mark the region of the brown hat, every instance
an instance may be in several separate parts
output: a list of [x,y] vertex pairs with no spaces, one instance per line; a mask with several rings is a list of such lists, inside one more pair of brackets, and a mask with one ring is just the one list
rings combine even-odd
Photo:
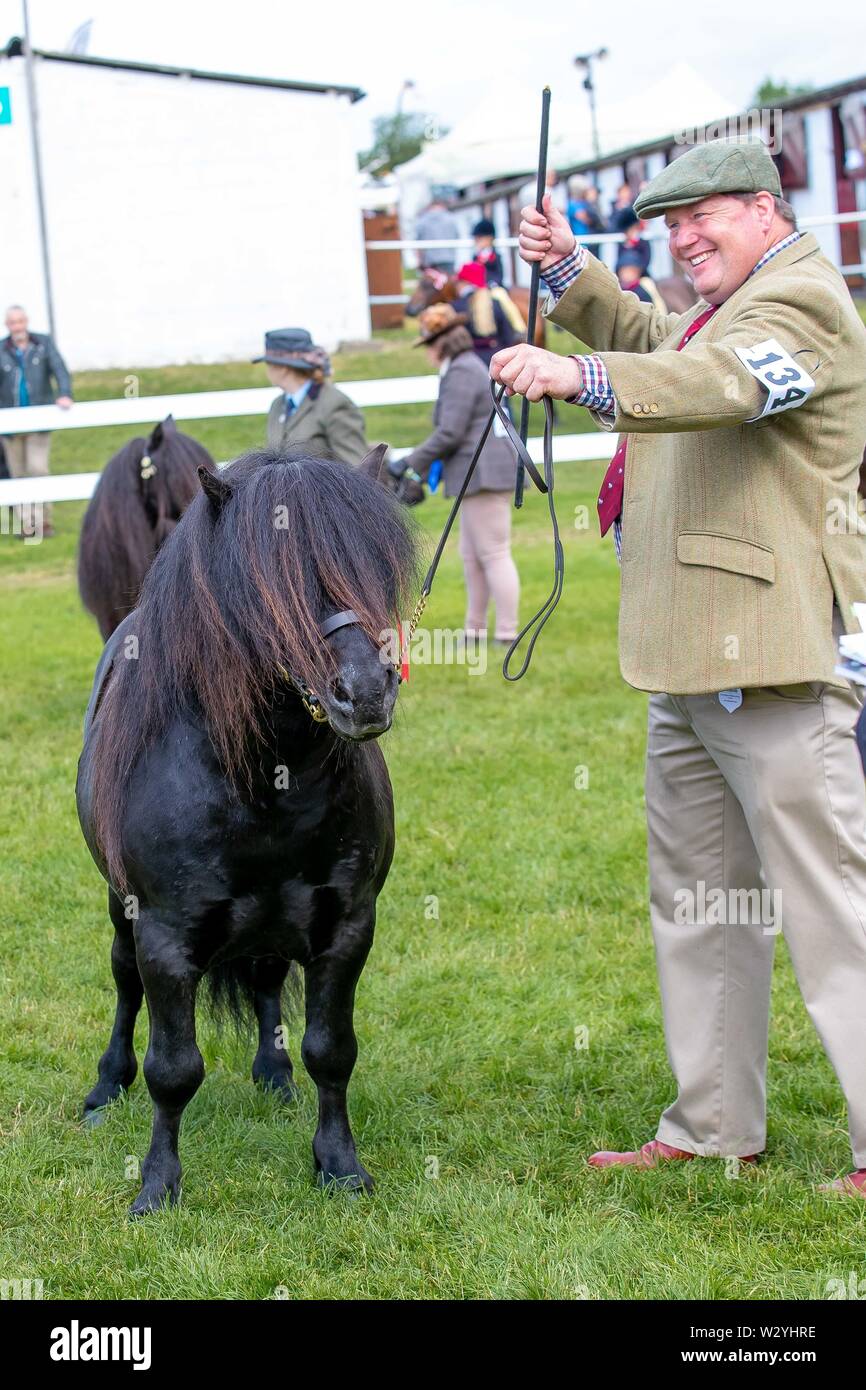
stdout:
[[450,304],[442,303],[433,305],[420,313],[418,320],[421,335],[412,343],[412,347],[428,345],[453,327],[466,324],[468,320],[466,315],[458,314]]

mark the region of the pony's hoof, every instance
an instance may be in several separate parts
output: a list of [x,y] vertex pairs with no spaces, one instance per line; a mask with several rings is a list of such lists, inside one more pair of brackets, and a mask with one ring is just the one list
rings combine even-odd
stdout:
[[371,1194],[374,1188],[373,1178],[366,1171],[340,1176],[319,1169],[316,1174],[316,1182],[318,1187],[329,1196],[344,1195],[350,1200],[356,1200],[365,1194]]
[[300,1089],[291,1077],[281,1073],[254,1077],[254,1082],[265,1091],[276,1096],[286,1105],[293,1105],[297,1103],[302,1095]]
[[81,1116],[81,1123],[84,1128],[89,1130],[100,1126],[105,1123],[108,1113],[108,1105],[104,1105],[96,1107],[85,1107]]
[[137,1220],[149,1214],[167,1210],[176,1205],[180,1197],[180,1189],[163,1186],[159,1188],[143,1187],[128,1212],[129,1220]]

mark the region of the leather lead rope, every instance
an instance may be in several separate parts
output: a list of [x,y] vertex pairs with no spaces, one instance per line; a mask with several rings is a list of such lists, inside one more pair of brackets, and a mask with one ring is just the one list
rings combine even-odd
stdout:
[[[564,555],[554,503],[553,448],[553,411],[551,398],[544,396],[545,422],[543,440],[543,459],[544,477],[542,477],[501,402],[505,391],[504,385],[498,388],[490,381],[493,407],[455,499],[422,586],[421,593],[409,624],[407,646],[413,637],[425,608],[445,546],[494,421],[498,417],[517,454],[519,463],[529,474],[539,491],[547,494],[554,539],[554,583],[550,594],[543,605],[512,642],[503,661],[502,673],[507,680],[516,681],[524,675],[529,666],[535,644],[542,629],[558,604],[562,591],[564,576]],[[534,629],[519,672],[510,674],[508,667],[514,653],[526,635]]]

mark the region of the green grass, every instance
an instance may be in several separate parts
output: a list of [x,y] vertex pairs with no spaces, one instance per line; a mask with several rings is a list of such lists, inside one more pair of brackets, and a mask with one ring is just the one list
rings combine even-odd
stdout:
[[[760,1170],[729,1179],[722,1161],[707,1160],[651,1173],[592,1173],[584,1157],[598,1147],[632,1146],[648,1138],[673,1089],[665,1055],[647,912],[642,780],[646,700],[619,678],[615,646],[618,575],[612,547],[573,523],[576,506],[593,508],[599,465],[561,467],[557,485],[567,564],[565,595],[523,683],[506,686],[496,668],[476,676],[457,666],[416,666],[385,748],[397,797],[398,853],[380,904],[376,943],[358,991],[356,1019],[361,1051],[349,1097],[360,1155],[378,1181],[373,1198],[352,1203],[324,1198],[311,1183],[314,1089],[298,1063],[304,1097],[293,1113],[256,1091],[248,1078],[252,1049],[200,1022],[207,1077],[183,1121],[184,1198],[180,1208],[131,1226],[124,1213],[137,1188],[126,1164],[146,1153],[152,1112],[142,1078],[99,1130],[84,1132],[77,1120],[114,1012],[104,888],[80,837],[72,797],[82,718],[100,642],[78,602],[73,569],[80,505],[57,507],[58,538],[35,548],[0,537],[3,594],[0,774],[2,901],[0,1127],[0,1278],[42,1278],[50,1298],[296,1298],[822,1298],[828,1278],[863,1277],[866,1205],[821,1198],[813,1184],[846,1170],[849,1158],[842,1098],[799,999],[784,946],[779,945],[771,1045],[769,1153]],[[527,615],[547,593],[552,565],[546,504],[534,493],[516,520],[515,543]],[[256,369],[232,365],[142,373],[142,392],[254,384]],[[456,628],[464,615],[459,559],[451,543],[427,610],[427,624]],[[97,465],[124,432],[81,432],[59,435],[52,465],[58,471]],[[223,458],[257,441],[261,422],[216,421],[189,427]],[[385,411],[369,436],[417,441],[430,415],[426,407]],[[416,369],[402,338],[368,361],[372,376]],[[433,498],[419,512],[431,538],[446,517],[444,501]],[[107,394],[109,374],[79,380],[79,396]],[[338,363],[342,378],[361,374],[360,358]],[[575,767],[589,768],[589,786],[574,790]],[[578,1027],[588,1028],[588,1048],[574,1048]],[[297,1058],[298,1020],[289,1029]]]

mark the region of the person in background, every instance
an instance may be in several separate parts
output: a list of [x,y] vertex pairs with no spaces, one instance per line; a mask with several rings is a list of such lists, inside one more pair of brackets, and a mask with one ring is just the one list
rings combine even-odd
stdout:
[[641,285],[642,271],[640,259],[637,253],[630,251],[620,257],[617,273],[617,277],[622,288],[635,294],[641,302],[653,303],[652,295]]
[[[21,305],[11,305],[6,313],[5,320],[8,335],[0,343],[0,409],[55,404],[64,409],[72,407],[72,392],[70,375],[63,359],[49,335],[30,332],[27,314]],[[39,477],[49,475],[50,431],[5,435],[5,449],[11,477]],[[17,510],[15,532],[25,538],[36,536],[36,504],[26,504]],[[43,506],[41,535],[46,538],[54,535],[50,503]]]
[[503,286],[504,276],[502,262],[494,247],[495,227],[493,221],[487,218],[482,218],[472,227],[472,235],[475,245],[473,260],[485,268],[487,286]]
[[[604,223],[598,207],[598,190],[591,182],[579,176],[574,176],[569,182],[569,199],[566,210],[566,214],[570,227],[577,237],[582,237],[594,232],[604,231]],[[584,243],[591,254],[598,256],[599,245]]]
[[637,255],[643,276],[648,275],[652,252],[651,244],[642,236],[642,223],[636,215],[633,206],[621,209],[613,221],[612,230],[624,233],[625,240],[618,245],[616,268],[617,274],[623,257]]
[[359,464],[368,452],[362,411],[329,381],[331,370],[329,358],[324,349],[314,344],[308,331],[299,327],[266,332],[264,354],[252,361],[265,363],[270,383],[282,391],[270,408],[267,425],[267,442],[270,447],[284,450],[297,449],[313,455],[328,457],[352,464]]
[[[426,209],[417,219],[415,229],[416,240],[451,240],[459,238],[460,232],[457,220],[449,210],[441,197],[435,196]],[[450,276],[455,268],[456,253],[453,248],[432,248],[418,251],[418,269],[436,269]]]
[[[519,577],[510,550],[511,503],[516,471],[516,454],[508,439],[490,431],[460,510],[460,548],[468,594],[465,628],[467,637],[486,637],[488,609],[492,598],[495,608],[495,643],[510,644],[518,632]],[[439,369],[441,380],[433,417],[434,429],[427,439],[391,469],[412,469],[425,480],[435,459],[442,459],[445,496],[456,496],[492,409],[488,373],[476,354],[464,317],[447,304],[437,304],[423,311],[418,319],[420,334],[413,347],[425,346],[429,361]]]
[[[580,176],[574,176],[568,183],[569,197],[566,209],[566,216],[575,235],[583,237],[593,232],[604,232],[605,224],[600,211],[598,189],[593,183]],[[600,253],[599,243],[584,243],[589,253],[597,257]]]
[[622,213],[627,210],[633,211],[633,197],[630,185],[626,182],[620,185],[615,199],[612,205],[608,225],[608,231],[620,231],[624,229],[620,224],[620,218]]
[[485,267],[474,261],[465,264],[456,272],[457,296],[454,301],[455,312],[464,315],[468,323],[475,351],[485,365],[489,365],[492,355],[502,347],[509,346],[526,335],[526,326],[515,305],[501,286],[487,287]]
[[498,298],[488,289],[484,266],[475,261],[468,261],[456,272],[457,296],[453,305],[456,314],[462,314],[466,319],[475,350],[486,368],[494,353],[499,351],[500,347],[510,347],[517,337]]

